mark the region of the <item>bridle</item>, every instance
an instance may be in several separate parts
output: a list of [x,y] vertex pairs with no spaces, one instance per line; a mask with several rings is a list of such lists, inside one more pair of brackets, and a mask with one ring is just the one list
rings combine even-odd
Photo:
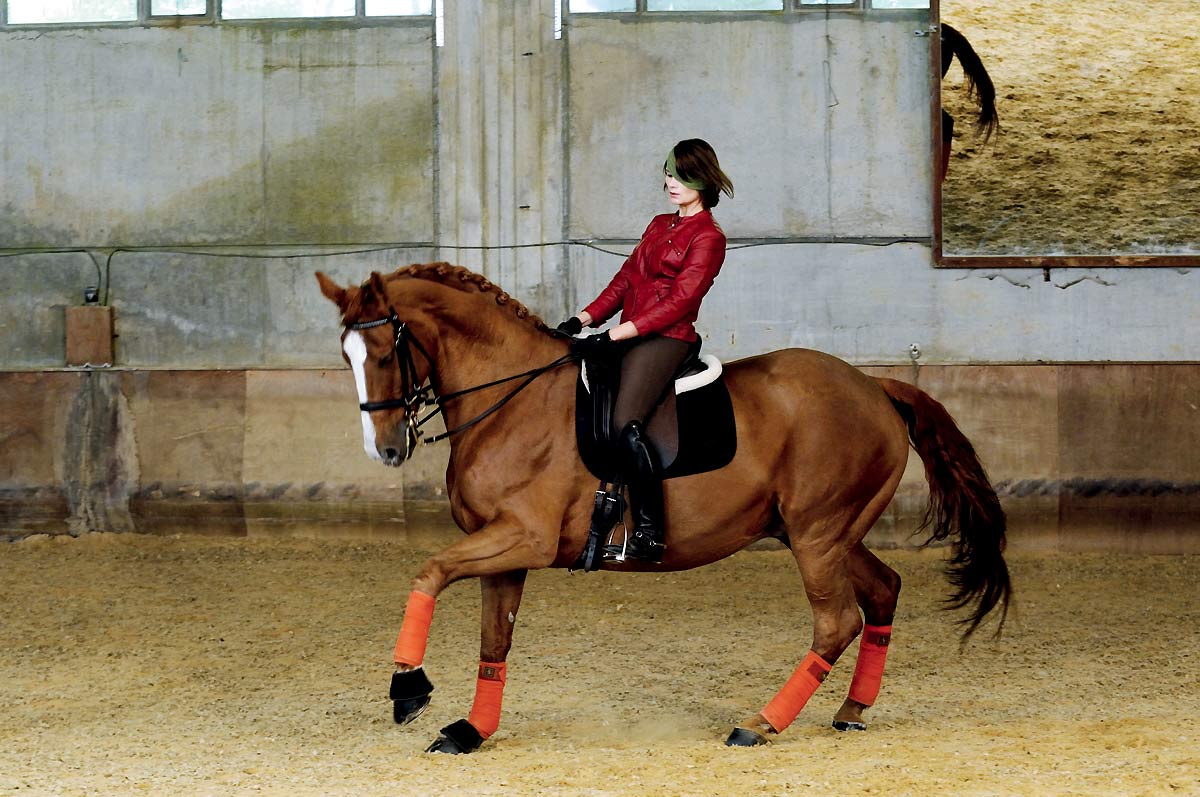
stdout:
[[[484,384],[442,395],[433,377],[433,360],[426,349],[412,333],[407,324],[399,318],[394,307],[388,306],[389,315],[378,319],[347,324],[346,329],[350,331],[363,331],[389,324],[393,327],[393,351],[401,377],[401,397],[362,402],[358,406],[363,413],[400,408],[405,409],[406,429],[408,437],[405,460],[411,458],[418,444],[433,444],[466,430],[496,412],[541,375],[568,363],[578,361],[580,355],[569,353],[546,365]],[[421,437],[419,429],[438,414],[444,415],[444,403],[463,396],[522,378],[522,382],[492,406],[471,420],[437,435]],[[424,384],[419,384],[413,348],[429,365],[430,376]],[[430,410],[422,417],[416,417],[425,408]]]

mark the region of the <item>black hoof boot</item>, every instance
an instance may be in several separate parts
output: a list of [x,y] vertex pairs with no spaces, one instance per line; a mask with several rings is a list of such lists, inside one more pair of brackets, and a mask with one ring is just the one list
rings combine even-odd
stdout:
[[389,696],[393,701],[394,719],[397,724],[408,724],[420,716],[429,704],[433,687],[423,670],[419,668],[413,670],[393,673]]
[[834,720],[832,723],[832,727],[837,730],[842,732],[849,731],[866,731],[866,723],[855,721],[844,721]]
[[765,745],[770,743],[767,737],[753,730],[740,727],[735,727],[725,742],[725,746],[751,747]]
[[471,753],[478,749],[483,742],[483,738],[474,727],[466,719],[461,719],[441,729],[439,737],[424,752],[436,752],[448,754],[460,754]]

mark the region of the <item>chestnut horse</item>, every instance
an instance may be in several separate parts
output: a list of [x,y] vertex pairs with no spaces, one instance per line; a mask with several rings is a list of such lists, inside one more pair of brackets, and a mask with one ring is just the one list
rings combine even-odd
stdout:
[[[966,609],[964,641],[997,605],[1003,622],[1010,594],[1003,511],[969,442],[942,406],[913,385],[870,377],[837,358],[809,350],[789,349],[727,363],[724,372],[737,423],[738,444],[734,461],[719,470],[665,481],[666,551],[661,565],[605,562],[606,569],[673,571],[705,566],[770,536],[792,549],[814,617],[811,649],[792,677],[763,710],[738,723],[726,744],[759,745],[789,725],[833,664],[862,632],[853,685],[833,724],[840,729],[865,729],[863,713],[877,695],[901,578],[863,545],[863,538],[890,501],[905,470],[909,440],[923,459],[931,492],[931,541],[951,540],[947,574],[954,589],[948,607]],[[479,577],[482,587],[481,660],[475,700],[469,717],[445,727],[429,751],[471,752],[498,727],[507,656],[528,570],[573,565],[585,545],[597,482],[577,454],[574,419],[577,369],[566,341],[488,280],[459,267],[440,263],[410,266],[386,276],[375,273],[360,287],[342,288],[318,271],[320,289],[341,311],[343,352],[356,377],[367,455],[389,466],[400,466],[419,442],[419,408],[441,407],[451,441],[446,481],[453,519],[468,536],[429,559],[413,581],[396,650],[391,694],[396,722],[409,722],[427,706],[432,687],[421,667],[436,597],[454,581]]]

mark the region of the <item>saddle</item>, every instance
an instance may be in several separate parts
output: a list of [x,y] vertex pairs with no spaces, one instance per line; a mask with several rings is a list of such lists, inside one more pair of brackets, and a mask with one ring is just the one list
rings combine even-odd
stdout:
[[[677,371],[675,381],[646,423],[647,432],[659,456],[664,480],[718,469],[728,464],[736,454],[736,431],[731,400],[721,374],[722,364],[710,354],[686,360]],[[590,357],[582,363],[576,389],[576,433],[578,449],[585,466],[601,481],[596,493],[588,539],[573,569],[594,570],[601,566],[600,552],[610,531],[624,517],[625,503],[620,491],[624,478],[615,442],[619,430],[613,429],[612,414],[619,385],[620,361]]]
[[[722,365],[713,355],[701,355],[687,359],[676,373],[674,382],[646,423],[647,432],[659,456],[664,480],[718,469],[729,463],[736,452],[736,430],[729,393],[721,377]],[[624,481],[615,442],[620,430],[614,428],[612,418],[620,377],[620,362],[594,357],[582,363],[576,389],[576,434],[579,451],[586,467],[601,481],[616,484]]]

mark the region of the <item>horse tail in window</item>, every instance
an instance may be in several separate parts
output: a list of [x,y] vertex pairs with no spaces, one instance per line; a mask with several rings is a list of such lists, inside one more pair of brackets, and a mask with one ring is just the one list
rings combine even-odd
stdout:
[[957,57],[966,77],[968,97],[974,97],[980,109],[976,122],[977,133],[983,136],[985,143],[999,127],[995,99],[996,95],[994,85],[981,60],[968,41],[961,33],[947,23],[941,24],[942,61],[942,77],[946,75],[953,57]]

